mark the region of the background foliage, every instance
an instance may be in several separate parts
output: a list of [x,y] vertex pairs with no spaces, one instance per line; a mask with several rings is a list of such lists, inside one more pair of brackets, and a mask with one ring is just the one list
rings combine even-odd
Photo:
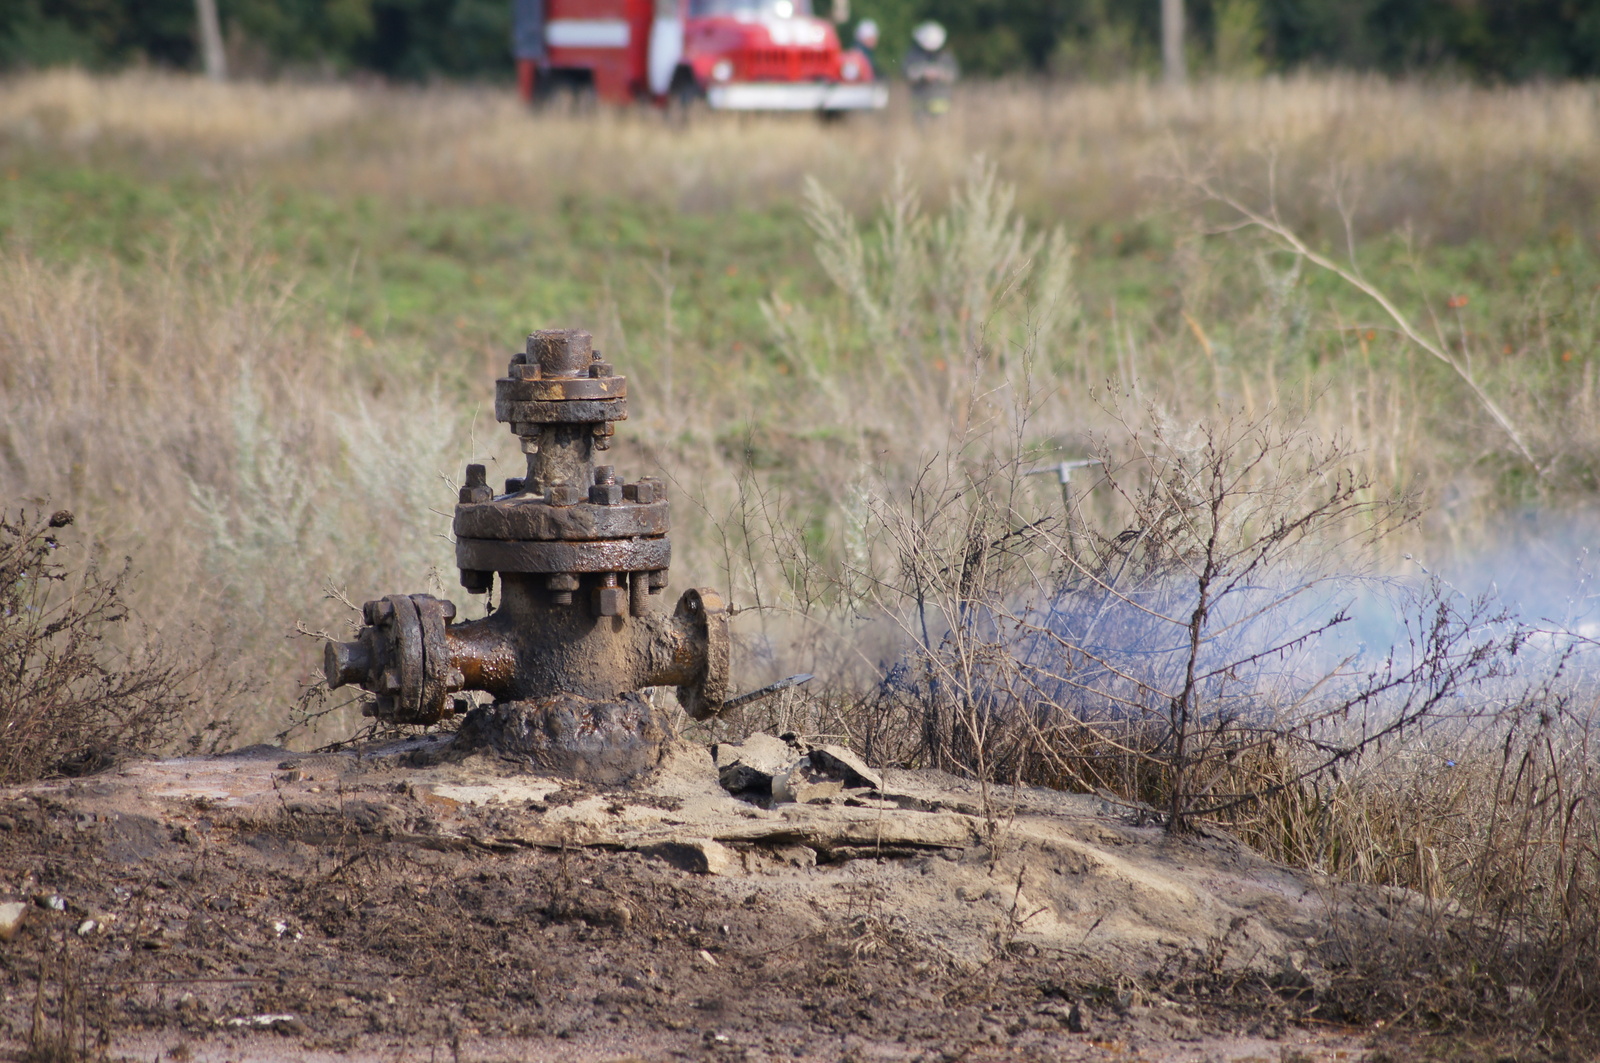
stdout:
[[[1491,81],[1600,75],[1600,5],[1572,0],[1189,0],[1190,46],[1197,69],[1226,73],[1336,66],[1395,73],[1442,71]],[[249,73],[366,71],[400,79],[509,77],[507,0],[218,0],[234,67]],[[1158,3],[1119,4],[1104,0],[855,0],[854,15],[875,18],[884,29],[883,59],[897,61],[915,21],[936,17],[951,29],[955,49],[968,70],[989,74],[1041,70],[1072,78],[1103,78],[1154,69],[1158,50]],[[0,69],[67,64],[108,68],[144,63],[181,68],[197,67],[193,0],[13,0],[0,6]]]

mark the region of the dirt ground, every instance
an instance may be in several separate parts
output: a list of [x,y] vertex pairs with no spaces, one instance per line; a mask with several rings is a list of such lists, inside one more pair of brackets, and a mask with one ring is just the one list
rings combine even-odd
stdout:
[[524,773],[490,757],[439,762],[437,741],[415,740],[356,753],[303,756],[261,746],[230,757],[137,763],[98,777],[0,791],[0,902],[22,902],[23,922],[0,946],[0,1040],[17,1059],[124,1058],[144,1060],[882,1060],[1355,1061],[1369,1056],[1368,1031],[1343,1025],[1318,1000],[1361,913],[1328,888],[1264,861],[1227,837],[1170,838],[1126,809],[1051,791],[984,790],[938,773],[891,772],[879,792],[764,808],[724,792],[707,750],[681,746],[657,774],[610,792]]

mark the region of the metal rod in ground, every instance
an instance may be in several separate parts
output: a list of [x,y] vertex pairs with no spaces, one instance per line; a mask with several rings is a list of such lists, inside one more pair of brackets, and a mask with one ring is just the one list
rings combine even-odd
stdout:
[[814,674],[801,674],[786,678],[754,691],[739,696],[724,702],[718,709],[719,714],[750,704],[780,692],[803,684],[814,678]]

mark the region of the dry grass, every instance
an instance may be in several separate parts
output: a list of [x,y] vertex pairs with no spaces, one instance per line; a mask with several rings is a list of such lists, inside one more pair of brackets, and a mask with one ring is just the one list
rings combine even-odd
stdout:
[[[1038,626],[1017,593],[1105,573],[1120,533],[1144,534],[1139,457],[1167,427],[1238,418],[1335,442],[1353,510],[1377,512],[1405,496],[1424,512],[1361,556],[1374,573],[1416,575],[1405,556],[1471,558],[1499,540],[1510,514],[1582,509],[1598,469],[1595,276],[1557,283],[1545,247],[1589,261],[1600,199],[1600,98],[1589,85],[1494,90],[1331,76],[1202,84],[1179,96],[1147,86],[976,85],[950,121],[920,132],[898,113],[827,128],[806,121],[710,119],[676,130],[648,112],[529,116],[500,92],[308,85],[219,86],[143,73],[106,79],[59,72],[10,82],[0,100],[0,160],[103,168],[245,192],[135,264],[95,252],[67,259],[13,240],[0,255],[0,498],[70,504],[103,555],[131,554],[142,575],[137,606],[157,626],[223,655],[216,690],[250,682],[254,696],[215,706],[257,739],[280,728],[315,643],[290,637],[296,624],[335,631],[349,616],[325,582],[352,594],[449,589],[448,481],[470,459],[513,474],[511,437],[483,409],[499,335],[470,394],[417,357],[417,339],[358,336],[301,282],[320,267],[273,246],[258,190],[306,189],[421,217],[465,203],[544,213],[575,196],[600,213],[636,205],[716,215],[807,206],[819,260],[787,267],[833,286],[826,296],[768,295],[764,349],[739,355],[678,329],[660,267],[657,290],[597,296],[585,318],[522,324],[588,326],[635,381],[636,413],[619,434],[618,466],[675,480],[675,583],[729,586],[741,608],[742,678],[748,685],[800,670],[827,676],[826,690],[767,703],[720,727],[769,726],[845,736],[882,760],[933,756],[927,720],[966,730],[967,768],[996,770],[991,717],[957,717],[907,670],[954,653],[971,694],[1003,639],[960,640],[972,611]],[[1212,788],[1262,797],[1221,813],[1256,844],[1286,860],[1353,880],[1412,888],[1481,914],[1450,950],[1414,958],[1389,1008],[1453,1021],[1505,1013],[1548,1027],[1597,1015],[1597,831],[1592,678],[1575,657],[1522,683],[1485,673],[1463,700],[1324,772],[1307,752],[1332,732],[1301,730],[1302,743],[1206,746]],[[1011,776],[1171,800],[1169,733],[1132,737],[1070,715],[1025,732],[1004,765]],[[1228,192],[1333,255],[1349,237],[1395,250],[1398,308],[1438,352],[1423,351],[1369,300],[1286,253],[1282,234],[1215,234],[1240,219],[1187,176]],[[1055,484],[1031,469],[1097,449],[1122,479],[1081,481],[1072,544]],[[624,329],[618,305],[667,304],[656,327]],[[1274,459],[1259,482],[1285,484],[1305,462]],[[1577,543],[1533,537],[1558,571]],[[320,734],[336,738],[355,722],[335,715]],[[1122,293],[1141,284],[1153,291],[1131,310]],[[1471,290],[1471,309],[1447,308],[1445,296]],[[1321,543],[1323,565],[1355,561]],[[1375,987],[1397,968],[1368,969]]]
[[793,201],[813,175],[858,211],[873,208],[901,170],[936,199],[958,182],[978,153],[995,163],[1030,218],[1088,224],[1126,221],[1166,198],[1166,188],[1149,181],[1170,173],[1173,154],[1208,157],[1255,181],[1268,152],[1278,158],[1283,187],[1298,207],[1314,207],[1316,198],[1292,193],[1306,181],[1326,177],[1332,164],[1364,188],[1362,216],[1371,233],[1411,223],[1435,238],[1486,231],[1515,241],[1546,225],[1573,225],[1600,168],[1600,93],[1582,84],[1495,89],[1336,75],[1202,82],[1179,96],[1146,82],[1066,86],[1020,81],[971,86],[950,121],[922,130],[905,120],[902,99],[884,116],[827,128],[805,119],[711,118],[678,130],[650,111],[530,118],[509,94],[495,89],[392,89],[331,84],[219,84],[150,72],[99,79],[73,70],[10,79],[0,100],[0,130],[9,141],[86,151],[102,145],[127,146],[186,165],[194,156],[271,180],[306,181],[388,196],[540,205],[574,192],[611,194],[700,211]]

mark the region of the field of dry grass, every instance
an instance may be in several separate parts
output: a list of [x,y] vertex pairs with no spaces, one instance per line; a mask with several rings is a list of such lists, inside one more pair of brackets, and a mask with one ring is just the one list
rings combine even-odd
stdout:
[[[619,429],[618,467],[675,483],[675,583],[727,586],[741,607],[742,682],[811,670],[829,680],[813,699],[769,704],[758,722],[847,735],[882,758],[932,755],[908,660],[992,706],[994,673],[973,663],[1017,644],[965,627],[978,600],[991,627],[1067,639],[1036,597],[1103,585],[1112,564],[1151,576],[1193,563],[1200,473],[1214,467],[1236,517],[1209,517],[1244,552],[1295,505],[1308,530],[1298,548],[1341,573],[1424,594],[1423,563],[1472,591],[1494,578],[1535,629],[1515,635],[1447,596],[1414,642],[1453,678],[1414,726],[1369,746],[1349,667],[1299,662],[1340,678],[1345,716],[1298,733],[1301,747],[1246,741],[1208,785],[1270,796],[1224,816],[1270,853],[1344,876],[1420,888],[1495,916],[1451,970],[1503,968],[1394,1005],[1451,1020],[1510,1007],[1529,1022],[1600,1009],[1600,981],[1576,959],[1596,943],[1597,812],[1582,558],[1600,461],[1595,379],[1600,357],[1600,92],[1586,84],[1499,90],[1330,76],[1203,84],[1180,96],[1149,86],[973,85],[949,122],[918,130],[901,111],[835,126],[796,120],[704,118],[680,129],[650,113],[530,114],[493,90],[210,84],[146,73],[99,79],[64,71],[9,81],[0,95],[0,499],[75,511],[84,552],[134,559],[136,611],[162,640],[219,656],[211,708],[251,741],[282,730],[319,644],[295,629],[336,631],[350,618],[338,595],[453,590],[448,508],[467,460],[512,475],[516,454],[487,401],[506,355],[531,327],[586,327],[635,385],[634,415]],[[1098,783],[1159,803],[1171,797],[1171,762],[1058,724],[1001,740],[976,716],[946,720],[968,758],[1005,754],[1015,777]],[[1032,469],[1094,452],[1111,465],[1084,478],[1067,528],[1056,483]],[[1336,734],[1360,752],[1313,773],[1303,757]],[[326,741],[355,729],[347,708],[295,740]],[[1530,640],[1562,667],[1501,669]],[[1338,482],[1340,508],[1283,487]]]

